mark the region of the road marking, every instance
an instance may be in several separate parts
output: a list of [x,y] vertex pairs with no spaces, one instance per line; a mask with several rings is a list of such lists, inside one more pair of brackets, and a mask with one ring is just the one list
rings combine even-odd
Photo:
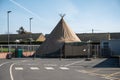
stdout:
[[65,67],[60,67],[61,70],[69,70],[69,68]]
[[11,63],[9,62],[5,62],[1,64],[0,63],[0,67],[8,63]]
[[58,66],[55,64],[44,64],[44,66]]
[[77,72],[84,73],[91,75],[98,76],[104,76],[106,75],[100,74],[99,74],[91,72],[84,70],[76,70]]
[[24,60],[21,62],[27,62],[29,60]]
[[115,72],[117,73],[113,73],[107,76],[109,77],[119,74],[120,74],[120,72]]
[[85,61],[83,60],[79,61],[77,61],[69,64],[63,65],[65,66],[69,66],[79,63]]
[[[91,71],[83,70],[75,70],[78,72],[85,73],[89,75],[94,76],[98,75],[101,76],[101,74],[98,74],[94,72],[101,70],[99,69],[95,69],[97,70],[89,70]],[[102,76],[103,76],[103,75],[102,74]]]
[[38,64],[34,64],[32,63],[30,64],[30,63],[28,64],[26,65],[36,65]]
[[[102,76],[100,77],[105,79],[112,80],[120,80],[120,79],[115,77],[107,76],[107,73],[106,75],[104,74],[99,74],[91,72],[84,70],[75,70],[78,72],[84,73],[94,76]],[[117,73],[116,72],[116,74],[117,74]]]
[[[12,69],[15,64],[20,63],[20,62],[13,63],[10,65],[9,72],[10,72],[10,78],[11,78],[11,80],[14,80],[14,78],[13,78]],[[11,62],[6,62],[6,64]],[[27,61],[27,60],[26,60]],[[22,62],[22,61],[21,62]]]
[[23,68],[21,67],[15,67],[15,70],[23,70]]
[[110,74],[103,77],[103,78],[113,80],[120,80],[120,78],[112,77],[113,76],[119,74],[120,72],[115,72],[117,73]]
[[54,68],[52,67],[45,67],[46,70],[54,70]]
[[88,71],[92,73],[99,71],[100,71],[100,69],[96,69],[94,70]]
[[12,72],[12,68],[14,65],[14,63],[10,65],[10,70],[9,68],[10,72],[10,76],[11,80],[14,80]]
[[78,72],[85,73],[90,73],[88,71],[84,70],[75,70]]
[[31,70],[39,70],[39,68],[37,67],[30,67]]
[[102,77],[102,78],[110,80],[120,80],[119,78],[111,77]]

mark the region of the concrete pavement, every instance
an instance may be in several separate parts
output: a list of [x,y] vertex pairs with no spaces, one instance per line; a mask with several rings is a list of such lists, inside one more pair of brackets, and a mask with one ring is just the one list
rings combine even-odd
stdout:
[[29,59],[20,59],[4,60],[0,60],[0,76],[0,80],[120,80],[120,68],[103,68],[92,67],[95,66],[97,64],[102,62],[106,60],[107,59],[98,59],[90,61],[86,61],[83,59],[61,59],[63,60],[55,59],[37,59],[33,60],[28,58]]

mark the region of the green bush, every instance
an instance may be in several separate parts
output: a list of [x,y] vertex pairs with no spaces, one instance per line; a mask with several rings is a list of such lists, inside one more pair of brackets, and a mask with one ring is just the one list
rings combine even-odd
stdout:
[[[0,48],[0,52],[8,52],[8,48]],[[9,50],[11,51],[9,52],[14,52],[16,50],[13,48]]]

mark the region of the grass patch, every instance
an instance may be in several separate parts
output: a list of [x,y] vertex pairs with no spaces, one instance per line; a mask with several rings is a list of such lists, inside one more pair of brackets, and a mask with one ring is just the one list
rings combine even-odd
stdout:
[[[0,48],[0,52],[8,52],[8,48]],[[14,48],[10,48],[10,52],[14,52],[16,50]]]

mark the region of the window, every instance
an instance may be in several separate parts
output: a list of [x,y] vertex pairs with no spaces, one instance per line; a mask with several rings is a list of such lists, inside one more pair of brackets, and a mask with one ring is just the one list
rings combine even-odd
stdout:
[[109,48],[109,43],[108,42],[104,42],[103,45],[104,48]]

